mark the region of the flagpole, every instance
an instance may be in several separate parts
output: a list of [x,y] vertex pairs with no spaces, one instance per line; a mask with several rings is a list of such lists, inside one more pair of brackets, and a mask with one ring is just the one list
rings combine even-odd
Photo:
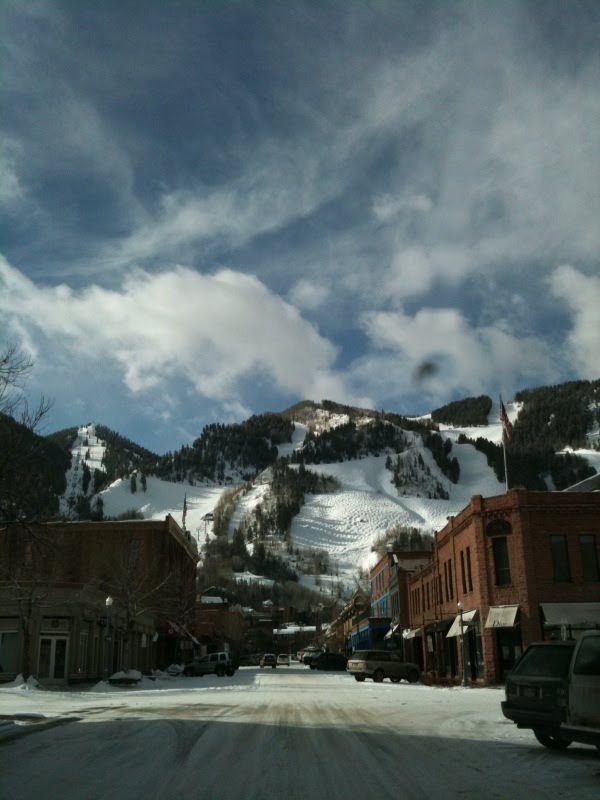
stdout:
[[505,490],[508,494],[509,486],[508,478],[507,459],[506,442],[510,437],[512,430],[513,429],[500,394],[499,398],[500,404],[500,419],[502,423],[502,439],[505,474]]
[[505,491],[508,493],[509,488],[508,479],[507,461],[506,442],[506,435],[504,429],[502,433],[503,453],[504,458],[505,480]]

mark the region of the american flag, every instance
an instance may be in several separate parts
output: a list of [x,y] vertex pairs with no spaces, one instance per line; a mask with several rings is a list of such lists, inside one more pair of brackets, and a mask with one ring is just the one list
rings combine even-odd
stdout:
[[184,495],[183,511],[182,518],[182,526],[185,530],[185,525],[187,510],[187,506],[186,495]]
[[510,439],[512,433],[513,427],[509,419],[504,405],[500,395],[500,420],[503,424],[503,428],[507,438]]

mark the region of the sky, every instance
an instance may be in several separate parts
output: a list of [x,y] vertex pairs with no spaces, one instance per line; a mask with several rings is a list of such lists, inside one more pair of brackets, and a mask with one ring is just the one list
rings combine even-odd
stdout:
[[0,15],[0,349],[15,341],[35,362],[26,390],[55,399],[44,432],[97,421],[162,454],[194,440],[207,423],[240,421],[254,413],[281,410],[302,399],[326,399],[407,414],[422,414],[452,400],[483,393],[510,399],[520,388],[599,377],[600,335],[600,5],[594,0],[522,2],[331,2],[103,0],[2,0]]

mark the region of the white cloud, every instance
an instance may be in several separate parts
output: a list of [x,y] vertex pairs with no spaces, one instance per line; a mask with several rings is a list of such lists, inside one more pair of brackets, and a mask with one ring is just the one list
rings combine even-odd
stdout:
[[299,308],[310,310],[320,309],[327,300],[330,293],[328,288],[306,279],[301,279],[292,287],[289,293],[289,298],[291,303]]
[[185,378],[199,395],[215,399],[232,409],[242,409],[240,394],[243,382],[268,378],[281,391],[304,397],[349,397],[347,389],[333,369],[338,350],[291,306],[272,293],[256,278],[225,269],[210,276],[180,266],[153,276],[141,270],[128,274],[118,292],[92,286],[76,292],[64,285],[52,288],[38,287],[5,261],[0,260],[0,315],[6,320],[18,323],[30,336],[43,334],[57,350],[71,353],[74,363],[96,359],[116,363],[130,392],[168,394],[169,380]]
[[600,276],[587,276],[568,265],[563,265],[555,270],[548,280],[554,295],[566,303],[572,314],[573,326],[568,338],[568,342],[579,376],[590,379],[597,379],[600,371]]
[[374,312],[363,316],[364,328],[376,352],[372,356],[354,365],[355,380],[367,362],[371,362],[367,380],[376,380],[383,396],[389,396],[397,392],[406,392],[410,380],[424,363],[434,363],[438,369],[428,378],[427,389],[430,394],[448,398],[453,392],[460,392],[463,396],[470,393],[491,392],[490,387],[518,385],[519,378],[535,376],[536,382],[557,380],[560,373],[560,359],[545,341],[533,338],[520,338],[513,335],[506,325],[501,322],[482,327],[472,327],[458,309],[441,309],[423,308],[412,316],[401,312]]
[[374,215],[377,220],[384,222],[392,220],[396,218],[403,213],[410,212],[417,212],[426,213],[432,210],[433,206],[432,200],[425,194],[421,193],[412,195],[400,196],[396,196],[388,194],[378,196],[374,199],[372,209]]

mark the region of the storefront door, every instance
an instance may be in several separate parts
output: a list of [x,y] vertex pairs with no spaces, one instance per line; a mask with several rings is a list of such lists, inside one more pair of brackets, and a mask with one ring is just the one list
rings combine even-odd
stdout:
[[60,636],[41,636],[40,641],[39,654],[38,675],[40,679],[53,680],[64,680],[67,676],[67,667],[68,637]]

